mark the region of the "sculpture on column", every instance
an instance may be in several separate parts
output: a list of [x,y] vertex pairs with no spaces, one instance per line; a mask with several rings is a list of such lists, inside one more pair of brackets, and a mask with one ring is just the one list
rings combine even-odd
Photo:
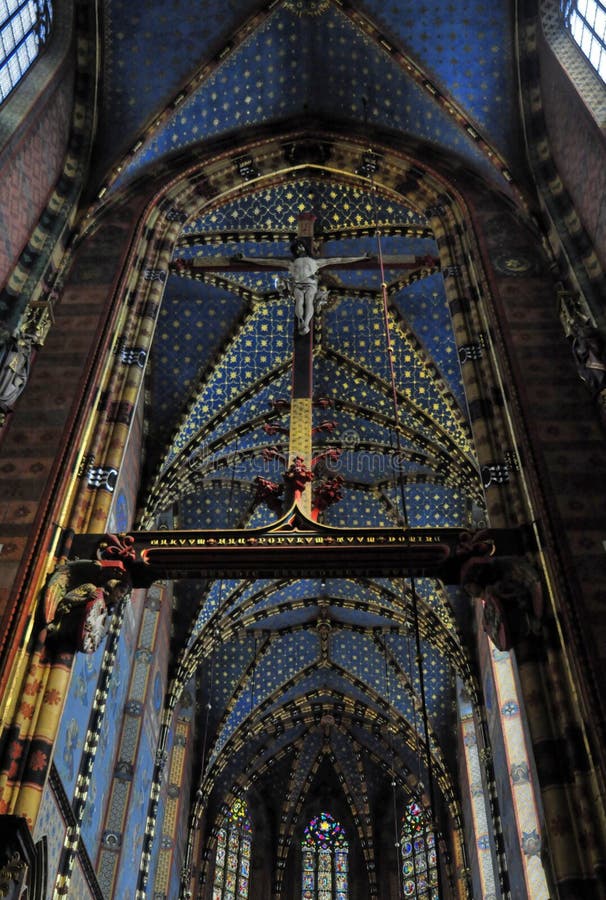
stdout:
[[130,589],[129,579],[117,568],[104,566],[99,562],[84,560],[60,565],[50,576],[43,594],[43,617],[50,645],[90,654],[96,651],[107,634],[114,608]]
[[8,337],[0,347],[0,423],[1,425],[6,415],[13,407],[16,401],[23,391],[28,379],[30,368],[30,363],[34,342],[33,335],[19,334]]
[[483,626],[490,639],[497,649],[503,651],[510,650],[520,639],[540,634],[544,605],[544,599],[540,575],[529,561],[520,557],[472,557],[461,569],[461,583],[472,599],[481,601],[483,608]]
[[606,339],[598,327],[590,309],[583,297],[560,290],[559,295],[559,313],[566,337],[570,342],[574,360],[579,376],[587,386],[597,407],[602,424],[606,427]]

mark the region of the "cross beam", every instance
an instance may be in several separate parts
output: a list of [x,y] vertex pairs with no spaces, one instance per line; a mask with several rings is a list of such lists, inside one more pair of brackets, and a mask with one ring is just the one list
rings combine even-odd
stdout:
[[[198,258],[194,260],[177,259],[172,264],[172,268],[178,272],[182,271],[192,274],[207,272],[245,271],[256,271],[262,267],[255,267],[254,263],[227,256],[219,256],[210,258]],[[396,255],[383,256],[383,262],[386,269],[395,270],[412,270],[430,267],[435,267],[440,265],[438,258],[430,256]],[[366,259],[362,259],[353,264],[349,263],[335,263],[325,267],[333,269],[377,270],[377,258],[370,257]],[[284,257],[284,262],[288,263],[291,257]]]
[[117,535],[87,534],[74,536],[69,555],[69,560],[86,559],[98,560],[104,565],[117,565],[128,572],[134,587],[146,587],[155,581],[165,579],[323,577],[406,577],[410,575],[435,577],[448,584],[459,584],[462,566],[471,558],[493,556],[519,556],[536,548],[533,531],[528,527],[512,529],[491,529],[474,534],[462,528],[393,528],[339,529],[313,522],[294,506],[276,523],[256,529],[133,532]]

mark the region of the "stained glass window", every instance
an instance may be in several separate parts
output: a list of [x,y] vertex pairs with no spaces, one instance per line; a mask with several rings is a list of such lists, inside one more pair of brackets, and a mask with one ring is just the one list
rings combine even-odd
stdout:
[[564,23],[571,36],[602,80],[606,81],[606,4],[601,0],[561,0],[561,6],[564,18]]
[[403,897],[413,900],[439,900],[438,886],[437,857],[435,843],[435,837],[430,827],[425,813],[417,802],[411,801],[407,806],[402,822],[401,837]]
[[238,799],[234,803],[231,809],[225,826],[219,829],[217,836],[217,843],[212,900],[243,900],[248,897],[249,888],[252,833],[251,824],[246,804]]
[[311,820],[305,829],[302,844],[302,900],[348,900],[348,845],[343,827],[328,813],[322,812]]
[[4,100],[30,67],[48,38],[52,19],[52,0],[0,0],[0,103]]

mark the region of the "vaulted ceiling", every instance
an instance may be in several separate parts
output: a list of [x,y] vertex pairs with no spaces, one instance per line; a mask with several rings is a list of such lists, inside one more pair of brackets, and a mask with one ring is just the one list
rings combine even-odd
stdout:
[[[476,180],[508,203],[523,203],[526,176],[519,120],[511,2],[342,2],[338,0],[208,1],[200,8],[188,2],[113,0],[105,3],[103,80],[94,163],[104,207],[175,176],[204,175],[213,151],[227,160],[233,175],[223,191],[180,210],[182,225],[166,283],[149,366],[142,524],[146,527],[173,513],[180,528],[250,528],[270,525],[279,515],[259,499],[256,476],[281,481],[288,438],[294,322],[292,302],[278,290],[275,269],[239,265],[239,257],[287,257],[300,213],[314,213],[323,256],[370,256],[374,263],[329,271],[330,302],[314,319],[314,453],[341,452],[321,477],[343,476],[342,499],[324,510],[322,522],[335,527],[468,525],[484,504],[430,211],[430,192],[420,185],[428,168],[436,186]],[[181,686],[200,671],[206,712],[199,793],[214,814],[235,785],[270,782],[285,845],[327,759],[341,784],[348,825],[368,840],[372,807],[397,772],[401,800],[427,776],[412,607],[418,611],[432,759],[441,796],[454,811],[457,775],[452,735],[457,676],[475,692],[465,641],[466,600],[430,579],[364,579],[343,577],[245,581],[183,582],[176,586],[175,667]],[[380,296],[379,249],[385,256],[390,328],[402,437],[396,442],[385,319]],[[385,157],[388,146],[402,159],[400,175]],[[377,153],[374,173],[362,165],[369,146]],[[270,159],[263,147],[272,140],[281,152]],[[388,260],[418,260],[407,269]]]

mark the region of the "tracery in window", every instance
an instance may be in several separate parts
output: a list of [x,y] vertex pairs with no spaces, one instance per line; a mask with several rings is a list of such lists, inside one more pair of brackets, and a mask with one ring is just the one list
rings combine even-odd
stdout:
[[322,812],[311,820],[305,829],[302,844],[302,900],[348,900],[348,844],[343,827],[328,813]]
[[38,55],[49,36],[52,19],[52,0],[0,0],[0,103],[4,100],[25,74]]
[[421,898],[421,900],[439,900],[438,883],[437,858],[434,835],[428,824],[425,814],[418,803],[412,801],[408,803],[402,822],[401,840],[403,887],[403,898]]
[[248,897],[249,888],[252,829],[247,807],[243,801],[238,799],[233,804],[225,827],[220,828],[218,832],[212,900],[243,900]]
[[592,66],[602,79],[606,82],[606,6],[602,0],[561,0],[561,6],[565,25],[572,37]]

